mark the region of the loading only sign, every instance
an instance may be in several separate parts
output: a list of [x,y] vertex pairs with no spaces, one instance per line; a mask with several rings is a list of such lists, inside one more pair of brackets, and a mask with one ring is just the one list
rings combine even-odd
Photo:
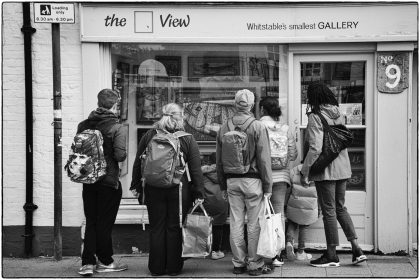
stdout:
[[75,15],[74,4],[58,3],[34,3],[34,23],[56,23],[75,24]]

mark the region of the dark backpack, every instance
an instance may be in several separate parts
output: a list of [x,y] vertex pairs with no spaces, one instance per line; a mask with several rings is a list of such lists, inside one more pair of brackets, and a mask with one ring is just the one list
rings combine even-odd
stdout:
[[223,166],[223,170],[225,173],[236,174],[246,174],[249,170],[250,166],[250,162],[248,144],[248,135],[246,131],[249,127],[256,119],[250,116],[243,124],[239,125],[234,125],[232,118],[228,119],[227,126],[228,130],[221,138],[222,155],[221,159]]
[[187,168],[183,158],[183,154],[181,150],[179,138],[190,134],[183,131],[178,131],[174,133],[169,133],[162,130],[157,130],[157,134],[149,141],[145,151],[141,156],[142,177],[146,184],[154,186],[154,187],[167,188],[179,185],[182,177]]
[[79,133],[77,133],[74,138],[68,160],[64,168],[71,181],[79,183],[92,184],[103,178],[106,174],[106,162],[103,149],[103,138],[101,133],[99,130],[87,129]]

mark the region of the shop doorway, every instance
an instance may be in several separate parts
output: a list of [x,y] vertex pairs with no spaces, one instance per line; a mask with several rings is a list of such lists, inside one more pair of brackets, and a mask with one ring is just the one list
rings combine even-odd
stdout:
[[[293,89],[290,94],[289,105],[291,113],[290,119],[296,126],[296,133],[299,156],[297,162],[303,161],[303,137],[307,125],[306,104],[306,93],[309,83],[316,81],[323,81],[334,93],[346,118],[346,126],[353,131],[355,139],[352,145],[348,150],[352,168],[352,177],[348,182],[346,197],[346,205],[354,223],[359,242],[364,250],[372,250],[374,242],[374,174],[374,118],[374,54],[349,54],[294,54],[293,59]],[[308,243],[308,247],[318,248],[326,245],[322,219],[311,226]],[[343,249],[350,248],[343,232],[339,226],[340,243]]]

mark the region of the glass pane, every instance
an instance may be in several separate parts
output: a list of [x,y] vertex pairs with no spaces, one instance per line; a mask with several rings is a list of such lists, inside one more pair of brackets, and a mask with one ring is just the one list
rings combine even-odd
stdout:
[[114,73],[114,88],[120,91],[122,99],[120,108],[121,120],[126,121],[135,120],[135,124],[140,127],[149,126],[161,117],[161,110],[164,105],[171,102],[181,103],[184,109],[186,130],[194,135],[198,142],[215,142],[215,130],[233,114],[234,96],[238,90],[246,88],[253,92],[256,98],[254,113],[258,119],[260,114],[259,101],[266,96],[274,96],[278,97],[283,110],[283,120],[287,122],[287,75],[288,71],[287,54],[287,47],[276,45],[236,45],[160,44],[124,44],[116,43],[112,45],[112,66]]
[[[365,128],[366,121],[365,116],[365,72],[366,62],[362,61],[355,61],[353,62],[304,62],[300,64],[301,68],[301,126],[307,126],[307,106],[306,102],[307,98],[307,89],[310,83],[318,81],[323,82],[331,89],[338,101],[341,112],[344,114],[346,123],[354,133],[355,139],[348,151],[352,169],[352,177],[348,182],[348,190],[366,190],[366,172],[365,141],[366,137]],[[301,128],[304,133],[305,131],[304,127]]]

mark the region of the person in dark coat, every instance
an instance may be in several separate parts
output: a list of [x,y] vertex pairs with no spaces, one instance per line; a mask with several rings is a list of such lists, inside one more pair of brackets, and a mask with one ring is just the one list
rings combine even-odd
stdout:
[[83,198],[84,212],[86,219],[86,227],[84,241],[84,247],[82,255],[82,266],[79,270],[79,274],[86,276],[93,275],[93,268],[96,263],[96,272],[113,272],[126,270],[128,266],[115,263],[112,257],[113,253],[112,244],[112,228],[115,222],[122,195],[122,188],[119,179],[120,172],[118,162],[125,161],[127,154],[126,139],[128,132],[126,128],[118,122],[118,118],[116,114],[119,97],[118,93],[110,89],[103,89],[98,94],[98,108],[90,113],[89,117],[78,125],[77,134],[87,129],[95,129],[100,131],[103,137],[103,147],[105,159],[107,164],[105,177],[93,184],[83,184]]
[[224,232],[224,227],[228,214],[229,208],[228,210],[229,205],[227,201],[227,197],[224,197],[218,181],[216,167],[216,156],[214,152],[208,156],[208,162],[205,162],[201,168],[204,176],[204,201],[203,205],[206,210],[213,219],[212,233],[213,237],[211,259],[215,260],[223,258],[225,256],[222,250],[222,244]]
[[[164,106],[162,110],[163,114],[162,118],[154,124],[154,128],[147,131],[140,141],[138,147],[135,161],[133,167],[133,172],[131,185],[130,189],[137,198],[141,201],[144,192],[144,200],[148,211],[150,227],[150,243],[148,268],[153,277],[167,274],[173,276],[180,274],[183,268],[182,247],[182,232],[179,224],[179,186],[168,188],[163,188],[146,184],[144,188],[142,186],[141,160],[140,159],[150,141],[157,133],[157,129],[172,133],[177,131],[184,130],[183,123],[183,115],[182,108],[177,104],[171,103]],[[184,160],[188,165],[189,174],[192,182],[188,182],[186,172],[182,178],[182,216],[185,217],[189,208],[193,207],[193,201],[197,202],[203,199],[203,177],[201,169],[201,160],[198,145],[192,135],[188,135],[179,138]]]

